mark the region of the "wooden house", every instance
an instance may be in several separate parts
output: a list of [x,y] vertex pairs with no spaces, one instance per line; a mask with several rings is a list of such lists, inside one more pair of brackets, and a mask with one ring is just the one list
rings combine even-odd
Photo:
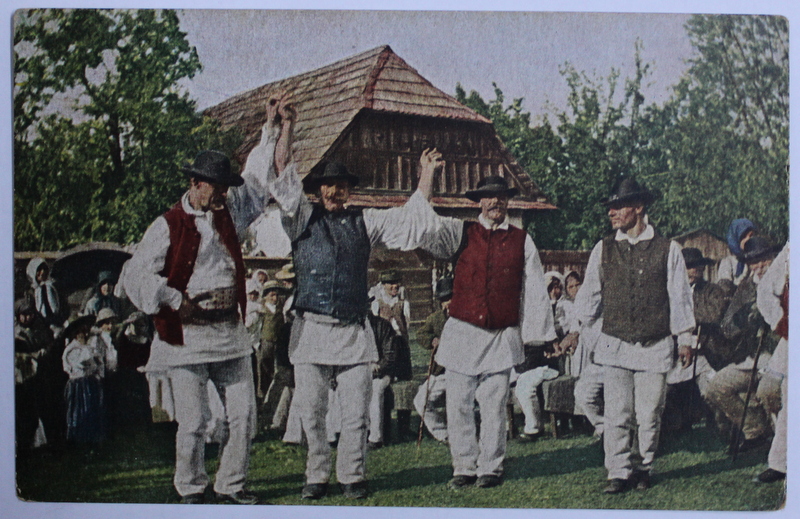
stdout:
[[[479,214],[478,205],[463,196],[463,192],[475,188],[479,180],[490,175],[500,175],[521,193],[509,202],[509,216],[513,224],[520,226],[524,212],[555,209],[499,139],[490,120],[461,104],[454,98],[435,87],[387,46],[381,46],[312,71],[270,83],[238,95],[205,110],[204,115],[219,120],[224,128],[238,127],[244,138],[234,157],[241,165],[261,137],[261,128],[266,118],[266,103],[273,94],[289,92],[297,109],[293,155],[300,174],[305,176],[319,161],[332,160],[344,163],[350,171],[360,177],[360,183],[351,193],[350,206],[383,208],[403,205],[416,187],[420,154],[427,148],[438,148],[446,162],[445,170],[438,175],[431,204],[440,214],[473,219]],[[425,298],[430,301],[432,259],[409,253],[382,254],[375,251],[372,268],[398,268],[414,279],[413,294],[421,287]],[[430,304],[416,316],[429,312]]]

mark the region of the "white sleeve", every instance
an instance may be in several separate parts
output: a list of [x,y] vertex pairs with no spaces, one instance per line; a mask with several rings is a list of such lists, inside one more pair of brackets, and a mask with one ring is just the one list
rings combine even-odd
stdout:
[[681,252],[681,246],[671,240],[668,258],[667,280],[670,314],[670,328],[673,335],[678,336],[678,345],[692,345],[691,333],[695,327],[693,292],[688,280],[685,265],[685,261]]
[[769,268],[757,285],[757,308],[771,328],[774,330],[778,323],[783,316],[783,310],[780,305],[780,298],[782,294],[789,275],[788,264],[789,266],[789,244],[787,243],[779,254],[773,261]]
[[120,281],[129,299],[141,311],[151,315],[158,313],[162,306],[169,306],[176,310],[180,307],[182,295],[178,290],[167,286],[167,279],[160,274],[164,266],[167,252],[170,244],[168,224],[163,217],[159,217],[148,229],[137,246],[132,258],[125,263],[120,276]]
[[456,252],[460,243],[463,224],[461,220],[439,216],[432,208],[421,192],[416,191],[403,206],[389,209],[365,209],[363,213],[366,228],[372,245],[381,242],[389,249],[410,250],[422,248],[439,257],[449,257]]
[[241,175],[244,180],[244,185],[230,188],[228,192],[227,203],[238,234],[241,236],[242,232],[263,212],[269,202],[269,183],[275,177],[274,164],[274,153],[278,135],[275,129],[271,129],[265,124],[262,128],[262,137],[260,142],[249,154]]
[[601,317],[603,308],[602,304],[601,265],[603,242],[601,241],[596,244],[591,253],[588,262],[584,280],[575,298],[574,307],[574,316],[580,323],[583,326],[591,325],[595,320]]
[[544,276],[543,267],[536,246],[528,234],[525,239],[525,263],[521,301],[520,331],[523,343],[540,343],[555,340],[557,336],[555,330],[553,313],[551,309]]
[[287,166],[279,177],[272,175],[269,183],[271,195],[276,201],[281,211],[281,222],[286,233],[291,241],[296,240],[304,230],[311,215],[312,206],[304,193],[302,181],[296,169],[296,165],[293,161]]

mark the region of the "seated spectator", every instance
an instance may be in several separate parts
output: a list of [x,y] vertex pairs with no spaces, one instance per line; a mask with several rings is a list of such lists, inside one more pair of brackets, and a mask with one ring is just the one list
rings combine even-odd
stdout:
[[[766,329],[764,320],[756,306],[757,286],[776,255],[776,250],[765,237],[755,236],[745,244],[742,257],[749,267],[749,275],[740,282],[722,319],[721,330],[728,342],[728,364],[718,371],[708,384],[705,397],[711,408],[724,414],[736,430],[744,412],[744,401],[740,395],[748,390],[757,351],[761,343],[761,353],[758,359],[758,369],[765,369],[778,341],[774,334]],[[755,404],[747,411],[738,450],[742,452],[766,444],[771,430],[764,408],[757,400],[753,399]]]
[[720,324],[729,301],[726,290],[716,284],[708,282],[704,277],[706,266],[714,264],[713,260],[704,257],[698,248],[683,248],[682,252],[693,296],[695,320],[697,324],[693,335],[695,354],[692,365],[684,366],[678,362],[667,375],[667,391],[663,421],[664,431],[688,429],[702,414],[702,400],[699,393],[707,393],[707,385],[715,372],[706,358],[707,348],[700,347],[712,343],[716,345],[724,342],[720,330]]
[[444,368],[435,362],[434,358],[448,314],[453,291],[453,278],[447,277],[439,280],[436,285],[435,296],[439,301],[440,309],[428,316],[423,324],[417,331],[417,342],[425,349],[431,351],[428,375],[419,388],[414,399],[414,406],[424,425],[436,440],[444,443],[448,441],[445,402],[446,374]]
[[757,228],[749,219],[742,218],[733,220],[730,225],[727,234],[726,240],[731,254],[720,261],[717,273],[717,282],[731,283],[737,287],[749,274],[749,270],[747,264],[742,259],[744,247],[747,241],[757,233]]

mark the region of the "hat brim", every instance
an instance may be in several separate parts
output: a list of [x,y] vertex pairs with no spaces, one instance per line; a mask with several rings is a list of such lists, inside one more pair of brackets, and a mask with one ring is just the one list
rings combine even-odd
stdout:
[[342,180],[347,181],[351,187],[356,187],[359,183],[359,177],[351,174],[321,177],[313,176],[310,174],[303,179],[303,186],[306,193],[314,194],[322,184],[332,184]]
[[180,169],[182,173],[189,177],[193,177],[206,182],[220,184],[230,187],[237,187],[244,184],[244,179],[238,175],[230,175],[221,179],[214,179],[204,175],[188,165],[186,165]]
[[769,247],[769,248],[742,254],[740,258],[744,263],[749,264],[758,262],[772,256],[773,257],[779,253],[782,247],[776,246]]
[[518,195],[520,191],[516,188],[508,188],[504,189],[479,189],[467,191],[464,196],[474,202],[479,203],[481,198],[491,198],[500,195],[506,195],[509,199]]
[[703,267],[712,265],[716,263],[716,261],[712,259],[703,257],[702,259],[686,263],[686,269],[689,269],[699,267]]
[[621,205],[634,203],[635,202],[640,202],[645,205],[649,205],[654,201],[655,197],[651,192],[643,192],[641,193],[633,194],[617,197],[608,197],[601,200],[600,203],[604,206],[608,207],[608,206],[621,204]]

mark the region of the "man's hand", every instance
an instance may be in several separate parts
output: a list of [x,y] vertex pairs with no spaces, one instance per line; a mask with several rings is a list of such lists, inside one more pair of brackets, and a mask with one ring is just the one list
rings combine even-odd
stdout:
[[440,338],[438,337],[434,337],[431,342],[431,345],[434,351],[437,349],[440,343]]
[[432,149],[425,149],[422,153],[420,160],[420,176],[418,185],[418,189],[421,191],[425,198],[429,200],[432,194],[433,183],[436,172],[441,171],[445,164],[441,154],[436,148]]
[[572,332],[567,334],[564,338],[560,343],[558,349],[563,353],[568,355],[572,355],[576,349],[578,344],[579,334],[578,332]]
[[187,294],[183,293],[181,304],[178,310],[179,316],[182,323],[189,323],[192,321],[196,306],[191,300]]
[[695,354],[693,349],[689,346],[684,345],[678,347],[678,355],[681,362],[681,367],[685,368],[691,365]]
[[292,159],[292,152],[291,148],[293,140],[293,130],[297,112],[291,100],[289,93],[283,92],[279,97],[275,96],[271,97],[267,105],[268,124],[273,128],[280,132],[277,140],[274,157],[274,163],[277,175],[280,175]]

